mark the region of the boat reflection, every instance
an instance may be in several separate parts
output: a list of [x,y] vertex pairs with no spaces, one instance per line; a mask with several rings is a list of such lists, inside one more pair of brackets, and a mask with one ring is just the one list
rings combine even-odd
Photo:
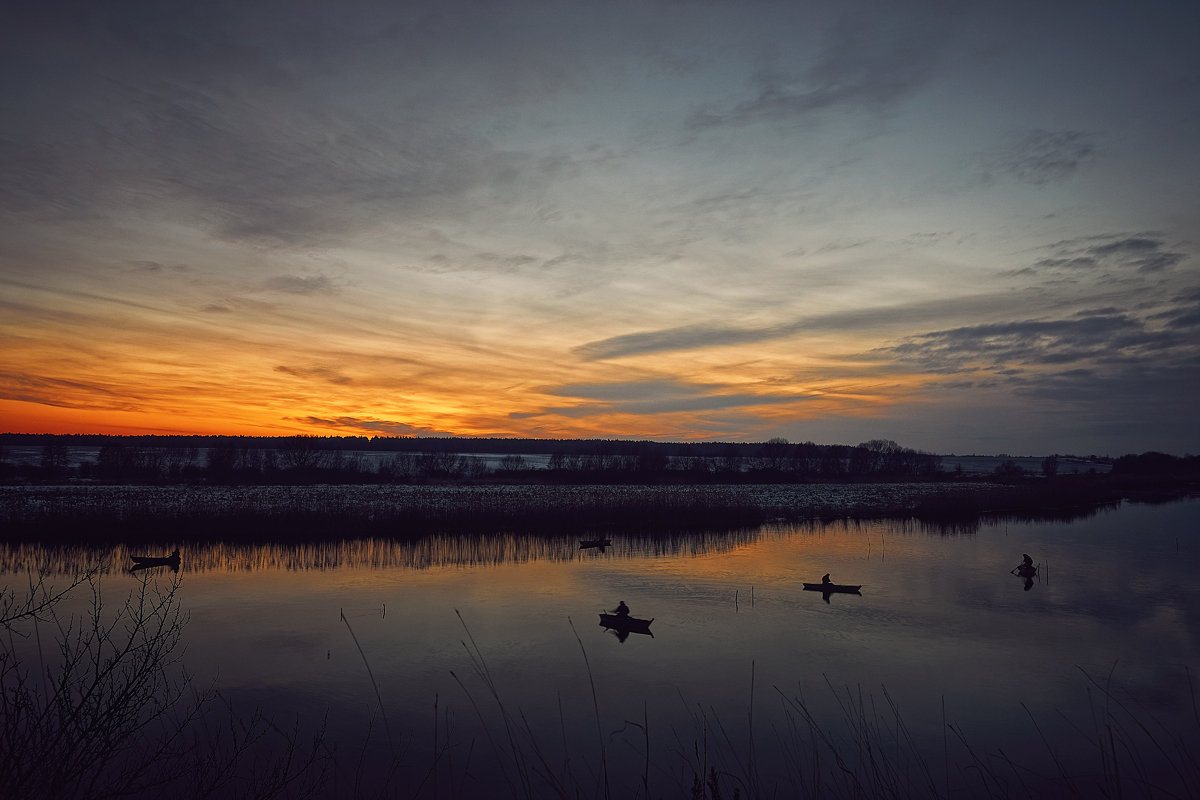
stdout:
[[1027,554],[1023,554],[1023,562],[1009,572],[1012,574],[1022,578],[1024,583],[1023,587],[1024,591],[1028,591],[1032,588],[1034,583],[1033,579],[1038,575],[1039,569],[1039,565],[1034,564],[1031,557]]
[[636,633],[653,637],[650,626],[654,619],[640,619],[624,614],[600,613],[600,626],[613,633],[622,644],[628,637],[630,633]]

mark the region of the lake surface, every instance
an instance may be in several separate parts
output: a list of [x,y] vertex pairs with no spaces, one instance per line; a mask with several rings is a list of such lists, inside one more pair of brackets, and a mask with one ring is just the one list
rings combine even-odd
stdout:
[[[861,775],[868,794],[882,791],[860,759],[868,741],[915,797],[926,793],[922,759],[938,792],[959,796],[1036,794],[1069,780],[1086,789],[1101,771],[1096,733],[1128,738],[1132,762],[1169,786],[1186,779],[1169,771],[1187,757],[1157,753],[1140,726],[1200,754],[1200,732],[1189,687],[1200,669],[1200,500],[1125,506],[1070,523],[997,523],[970,533],[945,533],[898,521],[777,526],[730,534],[613,536],[605,550],[579,549],[579,537],[431,537],[412,544],[354,539],[352,529],[327,544],[189,547],[181,569],[187,667],[198,684],[214,683],[241,710],[261,708],[284,722],[315,726],[327,717],[327,737],[338,758],[328,796],[428,796],[554,796],[556,782],[586,796],[655,797],[690,797],[694,779],[718,771],[726,796],[817,794],[844,786],[833,748]],[[103,591],[123,597],[142,578],[170,581],[166,568],[129,575],[125,549],[0,547],[0,581],[19,586],[28,567],[48,562],[64,572],[97,560],[109,565]],[[623,599],[654,633],[624,639],[598,625],[598,613]],[[862,585],[861,595],[809,593],[800,586],[827,573],[837,582]],[[1024,552],[1042,566],[1031,586],[1010,573]],[[176,546],[164,532],[161,553]]]

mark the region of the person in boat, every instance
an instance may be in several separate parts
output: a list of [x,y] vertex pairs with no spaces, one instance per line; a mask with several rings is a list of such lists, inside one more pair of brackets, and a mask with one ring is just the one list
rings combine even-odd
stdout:
[[1033,568],[1033,563],[1032,559],[1030,555],[1026,553],[1027,554],[1023,554],[1023,562],[1021,566],[1023,570],[1028,570]]
[[830,574],[826,573],[822,578],[821,585],[829,585],[832,583],[830,578]]
[[623,600],[621,600],[616,608],[611,612],[620,617],[627,617],[631,614],[629,608]]

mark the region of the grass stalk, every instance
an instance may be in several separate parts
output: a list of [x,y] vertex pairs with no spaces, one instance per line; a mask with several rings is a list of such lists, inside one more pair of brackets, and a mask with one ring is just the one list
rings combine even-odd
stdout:
[[376,680],[366,655],[345,614],[343,609],[339,610],[341,620],[347,628],[362,659],[370,681],[376,696],[381,717],[384,723],[386,735],[390,746],[395,746],[382,697]]

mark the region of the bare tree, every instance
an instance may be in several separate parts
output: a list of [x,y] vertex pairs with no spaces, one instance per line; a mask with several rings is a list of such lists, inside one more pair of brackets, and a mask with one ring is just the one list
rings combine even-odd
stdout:
[[[105,610],[97,571],[73,577],[62,589],[51,586],[44,572],[30,577],[25,595],[8,586],[0,594],[0,741],[0,777],[6,796],[24,798],[190,797],[225,796],[236,782],[238,797],[311,796],[323,780],[320,740],[302,749],[298,730],[269,743],[274,727],[259,714],[243,721],[221,705],[215,690],[195,691],[179,660],[186,621],[178,600],[179,576],[163,586],[153,577],[142,578],[115,613]],[[61,614],[62,601],[70,594],[91,589],[88,611],[73,615]],[[57,652],[41,652],[48,627]],[[276,752],[265,766],[258,759],[264,746]],[[227,736],[214,736],[214,727],[229,731]]]

